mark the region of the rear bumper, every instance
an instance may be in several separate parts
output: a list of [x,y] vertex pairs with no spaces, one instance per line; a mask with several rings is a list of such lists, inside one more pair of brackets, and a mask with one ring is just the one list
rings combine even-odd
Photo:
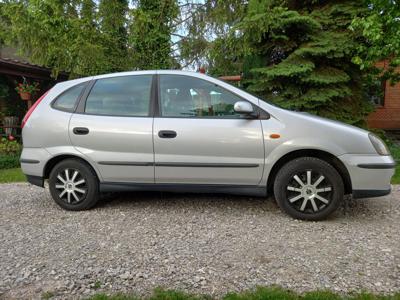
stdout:
[[346,154],[338,157],[345,165],[349,173],[352,185],[353,195],[356,198],[374,197],[383,196],[389,194],[391,190],[391,178],[395,172],[395,162],[391,156],[372,155]]
[[44,187],[44,181],[43,177],[30,175],[26,175],[27,179],[28,182],[32,184],[40,187]]
[[43,171],[47,162],[52,156],[43,148],[30,148],[24,147],[21,155],[20,160],[21,166],[23,173],[30,176],[43,177]]
[[357,199],[362,198],[368,198],[379,197],[384,196],[390,194],[391,190],[390,188],[386,190],[353,190],[352,194],[353,198]]

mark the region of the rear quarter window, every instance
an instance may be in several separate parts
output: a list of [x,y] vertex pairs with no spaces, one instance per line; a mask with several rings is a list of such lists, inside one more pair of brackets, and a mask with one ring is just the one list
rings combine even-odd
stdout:
[[56,109],[69,112],[73,112],[74,111],[78,101],[86,86],[87,82],[86,82],[79,84],[68,89],[58,96],[54,102],[53,101],[52,107]]

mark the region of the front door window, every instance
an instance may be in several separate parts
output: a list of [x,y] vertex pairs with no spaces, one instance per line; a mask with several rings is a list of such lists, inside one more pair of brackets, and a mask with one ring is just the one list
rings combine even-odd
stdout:
[[244,101],[240,97],[222,88],[217,85],[202,79],[188,76],[176,75],[160,75],[160,89],[161,115],[165,117],[218,118],[240,118],[240,115],[234,111],[234,104],[238,101]]

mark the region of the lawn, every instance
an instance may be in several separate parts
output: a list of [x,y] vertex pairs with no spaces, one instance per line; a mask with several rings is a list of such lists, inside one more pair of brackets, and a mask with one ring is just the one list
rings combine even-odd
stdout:
[[217,298],[206,295],[196,295],[175,291],[162,290],[156,289],[150,297],[138,297],[134,295],[128,295],[120,294],[109,296],[103,294],[99,294],[87,299],[90,300],[171,300],[209,300],[213,299],[230,300],[309,300],[385,300],[400,300],[400,294],[390,295],[377,295],[369,293],[361,293],[345,295],[341,294],[341,295],[328,291],[315,291],[302,294],[296,293],[292,291],[277,287],[258,287],[260,288],[239,293],[229,293],[222,297]]
[[396,170],[395,174],[392,178],[392,183],[395,184],[400,184],[400,146],[398,145],[393,145],[389,147],[392,155],[396,161],[397,165],[396,166]]
[[26,177],[25,176],[22,172],[20,168],[14,168],[12,169],[1,169],[0,172],[0,183],[20,182],[22,182],[26,181]]

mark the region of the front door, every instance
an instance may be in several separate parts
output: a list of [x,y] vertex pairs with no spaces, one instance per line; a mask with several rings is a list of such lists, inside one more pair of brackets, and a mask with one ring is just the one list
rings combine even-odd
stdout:
[[154,163],[152,129],[153,118],[150,114],[150,103],[152,79],[153,75],[134,75],[132,76],[122,76],[100,79],[96,81],[87,98],[84,112],[74,114],[70,121],[69,131],[72,142],[76,149],[85,155],[87,159],[96,165],[104,181],[111,182],[121,182],[154,183]]
[[154,119],[154,128],[153,132],[155,157],[155,183],[217,184],[242,185],[257,185],[262,177],[264,161],[264,149],[261,122],[256,119],[245,119],[234,111],[234,103],[243,99],[225,89],[205,80],[194,77],[181,75],[160,75],[159,82],[160,117]]

